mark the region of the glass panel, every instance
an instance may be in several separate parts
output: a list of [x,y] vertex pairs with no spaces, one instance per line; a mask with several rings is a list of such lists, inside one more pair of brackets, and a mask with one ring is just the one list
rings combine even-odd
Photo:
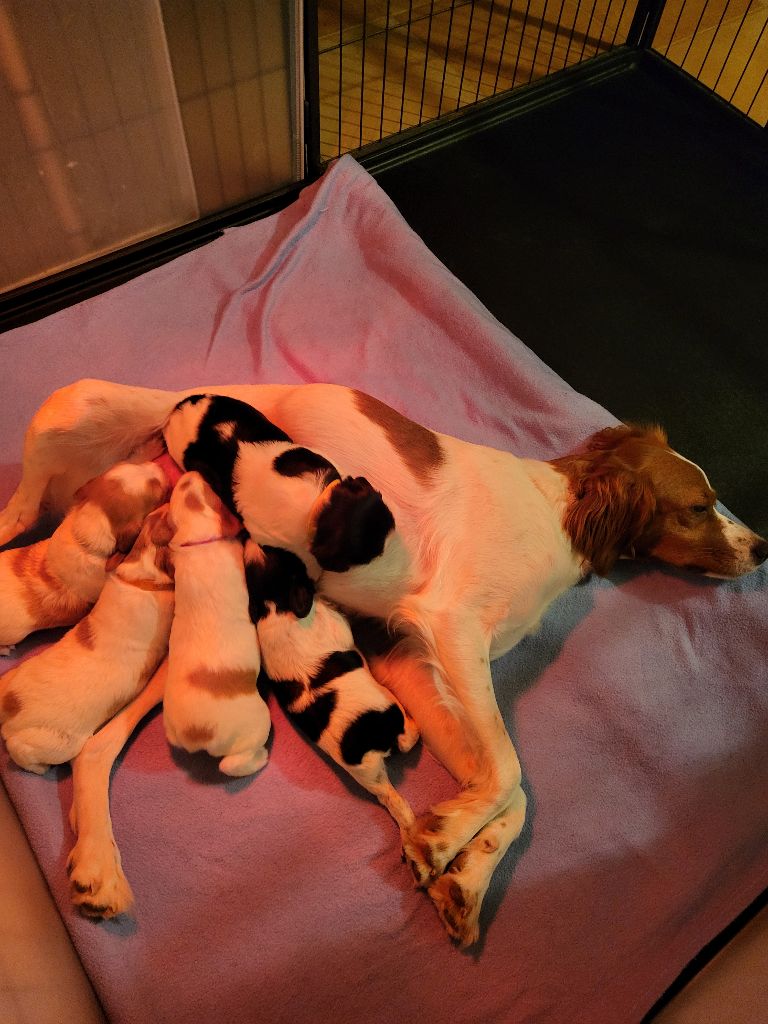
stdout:
[[301,109],[294,87],[297,53],[295,0],[0,0],[0,290],[5,290],[190,221],[204,214],[270,191],[301,177],[300,125],[294,112]]

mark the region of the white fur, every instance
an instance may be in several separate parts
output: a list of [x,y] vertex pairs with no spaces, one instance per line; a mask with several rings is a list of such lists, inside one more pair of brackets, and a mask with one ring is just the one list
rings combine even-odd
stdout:
[[[169,648],[169,667],[164,702],[165,731],[170,743],[190,751],[203,750],[222,759],[219,766],[223,773],[238,776],[254,773],[266,764],[268,756],[265,745],[272,725],[268,709],[255,687],[261,666],[256,630],[249,617],[242,544],[235,537],[241,526],[226,510],[196,472],[181,476],[171,497],[171,517],[176,530],[172,544],[175,572],[176,604]],[[244,674],[252,678],[252,691],[233,696],[194,684],[195,677],[230,671]],[[193,511],[184,503],[188,494],[205,507]],[[200,738],[201,728],[209,738]]]
[[[464,945],[477,939],[479,906],[494,866],[522,826],[526,810],[519,762],[496,706],[489,670],[489,658],[503,653],[536,624],[551,601],[580,577],[583,558],[572,549],[563,525],[563,514],[577,498],[554,467],[437,434],[442,460],[421,472],[408,464],[407,452],[398,450],[386,428],[364,414],[350,389],[328,384],[200,387],[176,394],[84,380],[53,395],[35,417],[26,436],[23,481],[0,517],[0,543],[36,519],[50,479],[60,473],[57,500],[62,509],[78,483],[156,438],[176,404],[186,395],[204,392],[227,395],[251,403],[299,444],[320,451],[344,475],[363,475],[379,490],[395,518],[397,551],[344,574],[324,573],[319,582],[320,592],[357,612],[391,615],[408,628],[418,649],[375,663],[374,670],[414,713],[423,737],[464,788],[456,797],[433,808],[436,818],[422,818],[409,829],[404,847],[419,883],[427,884],[447,929]],[[748,547],[760,540],[751,533],[728,527],[732,545]],[[451,872],[450,885],[439,878],[458,851],[463,851],[460,868]],[[463,906],[451,897],[454,883],[463,894]],[[743,572],[755,567],[755,557],[748,558]]]
[[[26,556],[20,556],[19,549],[0,552],[0,655],[9,653],[13,646],[35,630],[74,624],[88,611],[100,594],[116,554],[116,540],[109,517],[110,509],[83,496],[71,509],[50,538],[40,541],[26,549]],[[122,463],[113,467],[92,483],[108,480],[119,482],[124,502],[134,508],[137,518],[136,535],[144,514],[161,503],[165,496],[155,488],[158,500],[153,500],[149,485],[152,480],[164,486],[163,470],[151,462],[137,465]],[[23,557],[24,570],[18,570]]]
[[146,539],[150,525],[145,525],[135,545],[145,544],[141,559],[123,562],[106,583],[92,611],[78,625],[55,644],[4,675],[0,681],[0,711],[1,731],[11,758],[21,767],[42,774],[50,765],[63,763],[77,756],[85,742],[111,715],[131,701],[142,689],[166,652],[173,611],[173,589],[146,589],[146,586],[168,588],[172,581],[154,565],[154,545]]

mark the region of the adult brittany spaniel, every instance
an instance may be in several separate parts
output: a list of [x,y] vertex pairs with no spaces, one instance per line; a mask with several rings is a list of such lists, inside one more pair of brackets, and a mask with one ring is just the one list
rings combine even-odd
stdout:
[[[297,444],[320,451],[343,475],[365,476],[390,508],[404,555],[396,573],[378,572],[377,560],[320,577],[319,590],[352,611],[389,618],[409,639],[389,654],[369,659],[370,669],[412,715],[426,743],[457,779],[461,791],[413,822],[404,849],[418,884],[426,886],[449,933],[465,947],[477,939],[480,907],[494,868],[523,827],[526,807],[518,758],[502,721],[493,692],[489,664],[534,629],[552,600],[590,571],[606,574],[619,557],[649,557],[711,575],[733,577],[749,572],[768,557],[768,542],[715,511],[715,495],[703,471],[670,449],[661,430],[622,426],[600,431],[576,453],[548,462],[526,459],[428,430],[366,394],[330,384],[196,388],[249,402]],[[0,544],[35,521],[44,503],[62,514],[79,485],[119,460],[161,452],[160,431],[178,402],[194,391],[174,393],[85,380],[55,392],[36,414],[26,436],[22,481],[0,518]]]

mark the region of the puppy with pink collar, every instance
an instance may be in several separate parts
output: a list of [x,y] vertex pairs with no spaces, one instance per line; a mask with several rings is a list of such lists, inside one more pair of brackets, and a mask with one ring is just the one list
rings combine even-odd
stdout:
[[81,619],[97,600],[109,573],[131,548],[147,515],[165,500],[167,488],[164,473],[154,462],[140,464],[120,463],[83,485],[75,495],[75,504],[51,537],[31,545],[0,553],[0,655],[8,655],[14,645],[36,630],[72,625]]
[[196,471],[181,476],[171,496],[170,517],[175,532],[171,544],[175,568],[176,606],[169,647],[168,672],[164,700],[164,724],[169,742],[190,752],[203,750],[220,759],[219,770],[233,777],[251,774],[265,766],[268,756],[265,745],[272,725],[268,709],[256,687],[261,664],[256,630],[250,618],[245,575],[243,546],[238,537],[243,527]]
[[109,577],[93,609],[58,642],[5,674],[0,680],[0,730],[11,758],[22,768],[42,775],[50,765],[64,763],[75,757],[92,734],[142,690],[166,653],[173,615],[174,589],[168,545],[171,535],[166,505],[152,512],[145,521],[129,554]]

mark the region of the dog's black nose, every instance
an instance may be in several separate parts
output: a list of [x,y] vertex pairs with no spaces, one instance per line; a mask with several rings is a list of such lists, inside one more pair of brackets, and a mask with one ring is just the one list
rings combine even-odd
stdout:
[[751,548],[751,555],[756,565],[762,564],[768,557],[768,541],[758,537],[758,539]]

